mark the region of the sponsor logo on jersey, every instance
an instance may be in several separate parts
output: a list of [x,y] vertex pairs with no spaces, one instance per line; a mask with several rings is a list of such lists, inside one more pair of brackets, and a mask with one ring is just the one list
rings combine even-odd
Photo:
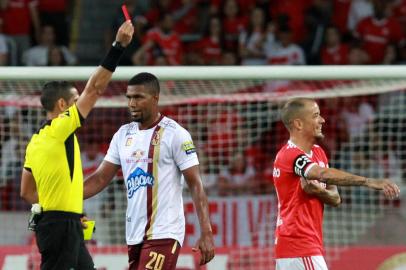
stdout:
[[145,152],[143,150],[137,149],[137,150],[133,152],[132,157],[134,157],[137,161],[141,159],[144,155]]
[[187,141],[182,144],[182,150],[188,155],[196,152],[195,146],[194,145],[192,141]]
[[127,164],[136,163],[152,163],[152,159],[150,158],[144,157],[145,153],[146,152],[140,149],[136,149],[130,156],[130,158],[126,158],[126,162]]
[[128,196],[129,199],[131,199],[136,191],[140,188],[143,187],[150,186],[152,187],[154,183],[154,179],[153,175],[150,174],[141,169],[142,168],[137,167],[134,172],[132,172],[129,176],[126,181]]
[[126,146],[130,146],[132,142],[133,138],[132,137],[128,137],[130,138],[127,138],[125,145]]

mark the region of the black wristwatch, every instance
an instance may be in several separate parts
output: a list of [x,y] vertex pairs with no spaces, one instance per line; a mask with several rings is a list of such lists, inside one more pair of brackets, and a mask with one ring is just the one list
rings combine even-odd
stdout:
[[118,49],[123,50],[126,48],[120,43],[121,42],[115,41],[112,43],[112,46]]

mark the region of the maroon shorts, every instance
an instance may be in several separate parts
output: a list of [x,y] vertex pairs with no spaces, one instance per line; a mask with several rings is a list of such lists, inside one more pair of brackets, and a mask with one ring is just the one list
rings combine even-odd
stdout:
[[172,239],[157,239],[155,240],[145,240],[143,243],[135,245],[128,245],[129,266],[129,270],[142,270],[146,269],[157,270],[175,270],[177,261],[179,254],[180,248],[180,244],[176,240]]

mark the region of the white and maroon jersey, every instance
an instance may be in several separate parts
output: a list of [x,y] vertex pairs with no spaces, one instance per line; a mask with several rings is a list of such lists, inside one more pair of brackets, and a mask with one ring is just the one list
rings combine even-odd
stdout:
[[312,167],[317,164],[322,167],[328,167],[328,161],[324,151],[320,146],[314,145],[311,150],[310,154],[307,154],[290,141],[277,153],[274,164],[273,177],[278,199],[278,216],[275,237],[275,258],[288,258],[312,256],[323,255],[323,246],[322,225],[324,204],[317,197],[309,195],[303,191],[300,182],[301,177],[306,178],[307,174]]
[[150,129],[140,130],[138,124],[134,122],[124,125],[114,134],[105,160],[121,166],[127,191],[126,238],[128,245],[140,244],[144,240],[168,238],[175,239],[182,245],[185,232],[185,223],[182,194],[182,171],[199,164],[194,145],[189,132],[172,119],[162,116],[158,123]]

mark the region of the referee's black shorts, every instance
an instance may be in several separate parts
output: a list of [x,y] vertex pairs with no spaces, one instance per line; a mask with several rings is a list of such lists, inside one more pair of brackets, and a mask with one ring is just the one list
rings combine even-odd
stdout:
[[94,263],[84,243],[83,232],[79,214],[59,211],[45,211],[43,214],[36,228],[36,239],[39,250],[41,254],[41,270],[94,270]]

